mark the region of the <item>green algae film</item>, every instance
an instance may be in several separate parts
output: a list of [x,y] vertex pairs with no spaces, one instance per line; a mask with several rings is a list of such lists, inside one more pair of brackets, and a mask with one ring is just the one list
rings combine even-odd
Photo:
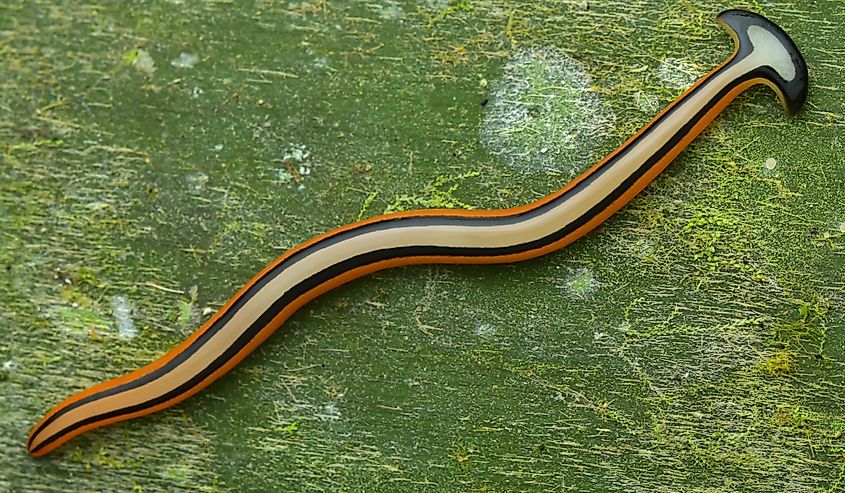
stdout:
[[842,439],[845,305],[845,164],[842,153],[845,101],[836,87],[845,75],[841,4],[740,4],[774,18],[797,40],[813,70],[810,104],[798,118],[788,119],[766,88],[745,94],[660,178],[605,227],[564,251],[526,264],[491,267],[418,267],[385,272],[346,286],[307,306],[247,362],[206,392],[169,411],[81,436],[47,461],[32,461],[21,446],[30,425],[67,394],[142,365],[182,339],[261,267],[284,250],[331,227],[383,212],[420,207],[504,207],[521,204],[553,190],[627,138],[693,80],[728,56],[731,42],[712,21],[720,3],[439,1],[363,3],[313,1],[284,3],[140,3],[128,9],[104,3],[11,3],[0,6],[0,114],[0,473],[0,491],[725,491],[840,491],[845,480]]

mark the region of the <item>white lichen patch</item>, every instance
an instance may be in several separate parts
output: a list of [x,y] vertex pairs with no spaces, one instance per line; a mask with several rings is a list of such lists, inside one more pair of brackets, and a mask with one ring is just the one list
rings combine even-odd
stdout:
[[193,68],[195,64],[199,61],[199,57],[192,53],[181,52],[179,56],[171,60],[170,63],[173,67],[180,69],[189,69]]
[[625,248],[625,255],[632,255],[643,261],[647,261],[654,258],[658,255],[660,251],[659,244],[656,244],[651,238],[643,237],[627,243],[624,245],[616,245]]
[[635,95],[635,103],[638,108],[645,113],[651,115],[656,115],[660,109],[660,102],[657,96],[653,94],[639,91]]
[[198,171],[198,172],[191,173],[185,176],[185,181],[188,188],[188,192],[195,195],[200,194],[204,191],[207,184],[209,180],[209,176],[202,172]]
[[12,360],[4,361],[0,369],[3,375],[9,375],[17,372],[18,368],[18,363]]
[[312,171],[312,167],[310,159],[311,153],[303,144],[290,144],[282,154],[280,161],[284,166],[276,169],[276,181],[281,184],[298,184],[297,190],[304,190],[304,185],[303,180],[310,175]]
[[593,160],[592,153],[614,119],[609,109],[590,88],[590,82],[582,65],[558,48],[531,48],[517,51],[512,59],[504,66],[501,78],[492,83],[485,116],[480,128],[480,137],[486,148],[505,162],[524,171],[544,170],[561,172],[571,177],[589,167]]
[[149,75],[153,75],[156,69],[154,61],[150,54],[146,50],[138,49],[132,61],[132,65],[138,70]]
[[440,10],[444,10],[449,7],[448,0],[426,0],[424,3],[425,7],[431,9]]
[[324,56],[319,56],[314,59],[312,66],[314,67],[314,69],[322,71],[328,69],[330,65],[328,57]]
[[380,5],[374,5],[373,8],[377,9],[380,18],[386,20],[396,20],[401,19],[404,15],[404,11],[397,1],[389,0]]
[[276,179],[279,183],[284,185],[289,184],[294,180],[294,175],[288,171],[284,169],[276,169]]
[[289,432],[296,429],[290,423],[299,423],[311,421],[319,421],[323,422],[340,420],[342,416],[341,412],[336,402],[330,401],[323,403],[317,403],[305,401],[291,402],[284,402],[280,401],[275,403],[276,410],[276,414],[271,420],[275,428]]
[[685,89],[693,85],[704,73],[699,67],[686,60],[674,57],[668,57],[660,65],[658,69],[658,76],[665,86],[676,90]]
[[330,402],[323,405],[321,410],[315,413],[315,417],[322,421],[334,421],[340,419],[341,415],[340,411],[335,402]]
[[308,151],[304,145],[300,144],[295,144],[288,147],[284,152],[282,156],[282,161],[293,161],[301,163],[306,162],[310,156],[310,151]]
[[487,323],[481,323],[476,327],[474,331],[476,335],[481,337],[488,338],[494,338],[497,334],[497,328],[493,324]]
[[132,317],[134,309],[133,304],[124,295],[116,295],[112,300],[112,315],[116,326],[118,330],[118,336],[122,338],[133,338],[137,336],[138,332]]
[[573,297],[583,299],[587,298],[594,293],[598,285],[598,283],[592,270],[585,267],[573,270],[565,281],[562,287]]

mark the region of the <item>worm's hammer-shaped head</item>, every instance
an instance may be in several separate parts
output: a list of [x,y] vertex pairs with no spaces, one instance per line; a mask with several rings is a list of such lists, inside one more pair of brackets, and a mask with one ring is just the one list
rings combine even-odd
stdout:
[[717,20],[732,36],[736,44],[735,53],[729,64],[747,64],[749,71],[747,78],[761,78],[763,82],[775,91],[786,111],[791,115],[798,112],[806,100],[808,89],[808,73],[806,63],[794,42],[780,27],[761,15],[741,10],[726,10],[718,15]]

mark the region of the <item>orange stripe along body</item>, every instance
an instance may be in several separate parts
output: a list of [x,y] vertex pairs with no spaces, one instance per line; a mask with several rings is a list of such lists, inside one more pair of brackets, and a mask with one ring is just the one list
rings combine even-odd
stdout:
[[734,10],[721,13],[717,18],[735,40],[735,53],[719,67],[708,73],[625,143],[565,187],[533,203],[511,209],[478,211],[452,210],[420,210],[387,215],[353,223],[321,235],[289,251],[256,275],[188,339],[145,367],[75,394],[54,408],[33,428],[26,447],[33,456],[41,456],[87,430],[161,410],[192,396],[229,371],[273,333],[299,308],[323,293],[366,274],[391,267],[424,263],[481,264],[515,262],[547,254],[580,238],[625,205],[653,180],[734,98],[750,86],[763,83],[773,88],[788,113],[795,114],[806,100],[808,77],[806,66],[794,43],[778,26],[756,14]]

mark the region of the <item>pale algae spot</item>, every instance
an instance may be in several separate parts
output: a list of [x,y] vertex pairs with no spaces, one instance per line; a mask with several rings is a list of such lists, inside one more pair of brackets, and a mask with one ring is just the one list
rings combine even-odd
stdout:
[[592,270],[585,267],[573,270],[565,281],[563,285],[566,291],[574,298],[585,299],[591,296],[596,290],[598,283]]
[[138,49],[134,55],[135,55],[132,59],[132,65],[139,71],[151,76],[156,70],[155,63],[151,55],[146,50]]
[[573,177],[588,167],[598,140],[605,135],[614,120],[613,114],[601,98],[590,89],[590,81],[583,66],[562,50],[555,48],[526,48],[516,52],[511,60],[505,64],[501,78],[492,83],[485,116],[480,129],[480,137],[486,148],[505,162],[522,171],[555,171]]
[[380,18],[386,20],[399,20],[405,15],[404,11],[400,4],[395,1],[389,0],[380,5],[372,7],[377,10]]
[[290,401],[282,400],[274,401],[275,415],[269,420],[272,430],[277,431],[283,430],[288,433],[298,430],[293,424],[301,424],[339,421],[343,416],[337,402],[343,400],[344,394],[342,391],[331,393],[332,400],[301,398],[297,397]]
[[284,161],[294,161],[299,163],[303,163],[307,161],[310,156],[310,153],[303,144],[293,144],[288,147],[283,154],[282,159]]
[[674,57],[667,57],[660,65],[658,69],[658,76],[665,86],[675,90],[686,89],[692,85],[703,75],[704,71],[692,63],[686,60]]
[[116,326],[118,330],[118,336],[122,338],[133,338],[137,336],[138,332],[133,319],[134,305],[124,295],[116,295],[112,300],[112,315]]
[[445,10],[449,5],[448,0],[426,0],[424,3],[427,8],[438,10]]
[[173,67],[181,69],[188,69],[193,68],[195,64],[199,61],[199,57],[195,54],[191,53],[182,52],[179,56],[171,60],[170,63]]
[[287,185],[293,182],[295,176],[291,172],[286,169],[282,168],[278,168],[276,171],[276,183],[283,185]]
[[497,334],[497,328],[494,324],[488,323],[481,323],[476,327],[474,331],[477,336],[490,339],[494,338]]
[[13,374],[17,373],[19,366],[17,362],[13,360],[4,361],[2,365],[0,365],[0,381],[3,381],[10,377]]
[[318,56],[313,60],[312,67],[319,71],[323,71],[330,68],[330,63],[328,57],[324,56]]
[[283,152],[280,159],[282,166],[276,169],[276,182],[281,185],[296,185],[296,189],[300,191],[305,189],[304,179],[310,175],[312,170],[311,154],[304,144],[290,144]]
[[185,176],[185,182],[187,186],[188,192],[194,195],[199,195],[204,191],[209,181],[209,176],[205,173],[198,171],[199,172],[190,173]]
[[638,108],[645,113],[650,115],[655,114],[660,110],[660,99],[654,94],[641,91],[638,91],[635,96],[635,103]]

